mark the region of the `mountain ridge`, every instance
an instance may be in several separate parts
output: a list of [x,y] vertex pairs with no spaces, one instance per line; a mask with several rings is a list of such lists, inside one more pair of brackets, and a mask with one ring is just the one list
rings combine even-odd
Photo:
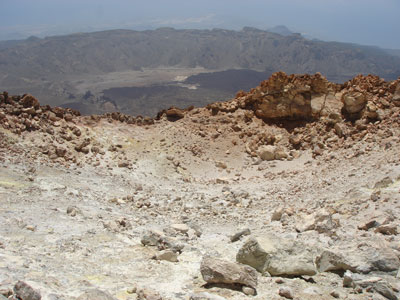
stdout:
[[49,75],[72,75],[87,72],[91,74],[146,67],[163,66],[203,67],[212,70],[224,68],[239,68],[263,71],[268,70],[277,71],[282,70],[288,73],[311,73],[320,72],[329,78],[333,76],[341,77],[348,76],[352,77],[359,73],[373,73],[389,80],[400,75],[400,59],[389,55],[384,50],[372,47],[335,42],[309,41],[298,34],[285,36],[262,30],[248,28],[238,31],[221,29],[205,30],[176,30],[172,28],[160,28],[156,30],[136,31],[124,29],[48,37],[43,39],[28,39],[13,46],[0,50],[0,64],[5,72],[24,71],[24,75],[29,77]]
[[[313,41],[296,34],[284,36],[255,28],[246,27],[239,31],[221,29],[205,30],[187,29],[181,30],[165,27],[156,30],[136,31],[126,29],[48,37],[43,39],[33,37],[21,42],[12,41],[0,43],[0,67],[2,71],[0,86],[11,93],[17,94],[26,92],[37,95],[44,104],[68,107],[84,107],[88,114],[109,112],[119,110],[129,114],[144,115],[154,114],[163,107],[186,103],[190,105],[203,106],[217,100],[227,100],[235,95],[228,83],[231,79],[236,82],[234,72],[227,72],[227,78],[215,76],[214,72],[233,70],[241,74],[238,78],[245,78],[249,70],[271,74],[280,70],[290,74],[314,73],[319,72],[332,81],[343,82],[352,78],[358,74],[375,74],[387,80],[395,80],[400,74],[400,57],[388,54],[385,50],[374,47],[334,42]],[[118,98],[111,97],[106,91],[115,88],[125,88],[137,95],[135,89],[145,87],[138,98],[132,97],[130,93]],[[209,72],[197,78],[199,82],[190,82],[195,89],[188,88],[174,79]],[[253,81],[245,80],[243,85],[238,84],[237,89],[245,89],[249,86],[256,86],[260,81],[253,75]],[[97,102],[97,107],[92,105],[93,111],[87,111],[87,100],[84,95],[92,94],[91,103]],[[156,110],[151,109],[156,102],[161,104]],[[207,82],[213,82],[212,88],[205,87]],[[154,86],[162,88],[154,91],[150,88]],[[176,69],[174,75],[167,70]]]

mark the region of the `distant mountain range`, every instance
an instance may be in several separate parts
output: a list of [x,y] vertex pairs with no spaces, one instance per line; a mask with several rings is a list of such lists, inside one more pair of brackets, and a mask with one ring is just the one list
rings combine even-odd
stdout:
[[279,25],[268,29],[267,31],[270,32],[278,34],[284,36],[286,36],[294,34],[294,32],[288,29],[286,26],[282,25]]
[[400,49],[385,49],[385,51],[391,55],[395,56],[400,57]]
[[[218,71],[234,69],[253,70],[268,74],[280,70],[290,73],[311,73],[320,72],[332,81],[343,82],[360,73],[366,74],[372,73],[389,80],[395,79],[400,76],[400,58],[399,51],[345,43],[310,40],[298,34],[294,34],[284,26],[278,26],[267,31],[246,27],[239,31],[218,29],[208,30],[177,30],[170,28],[143,31],[117,30],[49,37],[42,39],[33,37],[20,41],[0,41],[0,85],[2,89],[18,92],[24,92],[24,87],[35,86],[43,96],[47,94],[59,97],[56,104],[70,102],[72,98],[79,102],[79,95],[68,95],[72,78],[147,68],[166,67],[193,68],[200,67],[211,71]],[[50,98],[45,101],[51,102]]]
[[285,36],[252,28],[245,28],[241,31],[216,30],[175,30],[171,28],[162,28],[157,30],[145,31],[117,30],[83,34],[77,34],[39,39],[33,37],[13,45],[6,42],[0,42],[0,65],[3,74],[32,78],[84,74],[92,74],[159,66],[202,67],[212,70],[243,68],[264,71],[275,71],[282,70],[288,73],[309,73],[320,72],[334,80],[345,80],[359,73],[373,73],[391,80],[400,75],[400,59],[379,48],[332,42],[312,41],[304,39],[299,33]]

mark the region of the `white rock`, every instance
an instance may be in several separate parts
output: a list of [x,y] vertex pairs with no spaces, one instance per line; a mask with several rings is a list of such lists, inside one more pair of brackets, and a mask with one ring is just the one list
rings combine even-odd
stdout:
[[189,231],[190,227],[188,225],[184,224],[172,224],[171,227],[173,229],[176,231],[180,232],[181,233],[185,234]]
[[255,269],[247,265],[240,264],[231,262],[224,260],[208,257],[204,257],[201,263],[200,269],[203,279],[208,283],[240,284],[256,289],[257,285],[257,273]]
[[262,160],[265,160],[270,161],[275,159],[275,157],[276,147],[271,145],[264,145],[260,147],[259,148],[257,152],[259,156]]
[[236,259],[238,262],[252,266],[261,273],[267,272],[273,276],[278,276],[283,275],[287,276],[314,275],[316,274],[316,269],[314,263],[315,249],[308,247],[302,243],[291,239],[284,239],[273,236],[262,236],[264,237],[251,238],[244,244],[237,254]]
[[163,250],[155,256],[155,259],[158,260],[162,260],[172,262],[178,262],[178,257],[177,253],[174,252],[170,250]]

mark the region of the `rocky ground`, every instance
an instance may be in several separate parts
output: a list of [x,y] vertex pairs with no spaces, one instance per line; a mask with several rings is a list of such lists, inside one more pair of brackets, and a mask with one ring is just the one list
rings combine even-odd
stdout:
[[291,75],[277,73],[249,93],[241,92],[231,101],[185,110],[173,108],[160,112],[157,119],[135,118],[118,113],[84,117],[72,110],[42,106],[32,95],[10,96],[6,93],[0,94],[0,260],[0,299],[190,299],[398,299],[400,295],[400,223],[400,81],[386,82],[374,76],[360,76],[342,85],[331,84],[319,75]]

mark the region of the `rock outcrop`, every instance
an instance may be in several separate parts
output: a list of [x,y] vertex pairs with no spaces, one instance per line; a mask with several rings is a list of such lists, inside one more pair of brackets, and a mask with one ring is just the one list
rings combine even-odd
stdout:
[[237,254],[236,258],[239,263],[250,265],[258,271],[262,273],[268,273],[273,276],[290,276],[315,275],[317,271],[314,262],[314,258],[315,254],[314,250],[299,242],[281,239],[274,237],[262,237],[256,239],[250,238],[242,247]]
[[235,285],[233,284],[243,285],[255,289],[257,288],[257,278],[258,276],[256,270],[250,266],[234,263],[227,261],[210,257],[204,257],[201,263],[200,270],[203,278],[207,283],[216,284],[226,284]]
[[362,118],[373,120],[379,120],[386,117],[384,110],[393,107],[398,107],[400,102],[400,80],[387,82],[376,76],[370,75],[366,76],[360,75],[342,85],[335,84],[327,81],[321,74],[309,75],[287,75],[283,72],[279,72],[272,75],[268,80],[264,81],[257,87],[247,93],[242,91],[238,93],[235,99],[225,102],[219,102],[208,105],[213,114],[220,112],[233,112],[240,108],[252,110],[256,116],[265,120],[272,120],[287,119],[292,120],[307,119],[317,119],[323,116],[340,117],[340,110],[342,110],[343,116],[352,120]]
[[325,95],[336,90],[336,85],[327,81],[322,75],[318,73],[314,75],[287,75],[283,72],[276,72],[269,79],[264,81],[257,87],[253,89],[248,93],[243,92],[239,92],[233,101],[222,103],[215,103],[208,106],[214,114],[219,111],[229,112],[240,108],[250,109],[254,111],[257,117],[267,120],[280,119],[284,118],[291,119],[309,119],[313,117],[312,108],[311,104],[313,99]]
[[399,106],[398,100],[399,98],[399,89],[400,79],[392,82],[386,82],[377,76],[370,75],[366,76],[358,75],[358,76],[349,81],[344,84],[341,92],[342,94],[341,99],[343,103],[343,114],[348,118],[353,120],[362,118],[370,120],[381,120],[388,116],[385,115],[385,110]]

